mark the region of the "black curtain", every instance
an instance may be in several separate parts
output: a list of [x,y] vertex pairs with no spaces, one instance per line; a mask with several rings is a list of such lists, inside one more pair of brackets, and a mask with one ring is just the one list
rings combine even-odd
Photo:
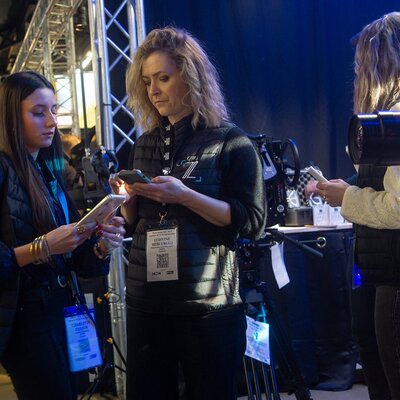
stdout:
[[201,40],[219,71],[233,121],[248,133],[264,133],[278,140],[293,138],[298,145],[302,168],[312,161],[321,168],[328,178],[346,178],[354,172],[350,159],[345,153],[348,123],[352,113],[353,63],[354,52],[350,40],[363,26],[386,13],[397,10],[398,1],[390,0],[163,0],[145,0],[146,31],[169,24],[185,28]]

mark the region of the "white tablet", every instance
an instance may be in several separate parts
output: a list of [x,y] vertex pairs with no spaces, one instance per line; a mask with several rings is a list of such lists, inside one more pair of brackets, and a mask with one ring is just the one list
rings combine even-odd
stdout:
[[90,223],[104,223],[108,221],[114,214],[122,203],[125,201],[126,197],[123,195],[110,194],[105,197],[77,223],[77,227],[78,226]]

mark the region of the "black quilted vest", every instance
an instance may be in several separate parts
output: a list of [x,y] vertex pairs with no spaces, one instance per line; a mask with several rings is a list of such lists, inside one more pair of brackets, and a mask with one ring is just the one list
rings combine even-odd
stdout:
[[[130,306],[145,311],[179,315],[199,314],[235,305],[240,304],[238,272],[233,249],[234,237],[227,237],[225,231],[206,221],[195,213],[184,207],[176,204],[169,204],[167,219],[178,220],[178,271],[179,279],[175,281],[146,283],[146,224],[159,222],[160,203],[138,197],[138,221],[134,232],[127,276],[127,301]],[[199,192],[215,198],[219,197],[221,181],[221,171],[218,167],[221,150],[227,133],[235,125],[225,124],[217,129],[198,129],[194,132],[190,125],[190,120],[184,119],[173,126],[174,143],[172,176],[181,179],[185,185]],[[133,166],[151,177],[162,175],[165,131],[161,129],[156,129],[141,136],[136,142]]]
[[[360,225],[355,226],[356,236],[356,262],[362,272],[364,282],[375,284],[400,284],[400,230],[375,229]],[[358,176],[358,186],[362,188],[365,187],[371,187],[375,190],[379,191],[384,190],[383,185],[383,179],[387,168],[369,165],[360,165]]]
[[[21,188],[21,184],[9,159],[4,154],[0,152],[0,213],[0,240],[10,247],[15,247],[24,243],[29,242],[33,235],[33,227],[31,222],[32,216],[27,193]],[[19,271],[12,270],[11,275],[5,275],[3,265],[2,267],[0,285],[0,356],[7,344],[12,327],[18,300],[18,290],[20,279],[20,275]],[[23,238],[24,242],[17,240],[15,233],[18,229],[19,238]]]

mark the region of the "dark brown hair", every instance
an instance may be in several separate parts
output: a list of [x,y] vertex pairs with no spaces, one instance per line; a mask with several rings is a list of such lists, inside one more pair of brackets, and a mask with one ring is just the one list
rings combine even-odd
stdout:
[[[56,227],[53,215],[53,206],[44,183],[25,144],[22,131],[21,112],[21,102],[38,89],[47,88],[55,92],[53,85],[43,76],[33,71],[16,72],[4,79],[0,85],[0,149],[12,160],[17,174],[30,198],[33,217],[33,224],[39,233],[45,233]],[[41,149],[39,153],[58,181],[62,183],[63,154],[59,131],[55,128],[55,133],[51,146]]]

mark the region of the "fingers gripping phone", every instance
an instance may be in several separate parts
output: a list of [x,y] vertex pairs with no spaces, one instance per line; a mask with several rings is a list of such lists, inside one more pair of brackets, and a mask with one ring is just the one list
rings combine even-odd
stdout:
[[133,169],[131,170],[122,170],[117,173],[117,176],[122,180],[128,184],[131,184],[139,182],[140,183],[150,183],[151,179],[144,174],[138,169]]
[[319,182],[324,183],[329,182],[322,174],[322,173],[315,169],[315,168],[311,166],[307,168],[306,169],[306,170],[313,178]]

